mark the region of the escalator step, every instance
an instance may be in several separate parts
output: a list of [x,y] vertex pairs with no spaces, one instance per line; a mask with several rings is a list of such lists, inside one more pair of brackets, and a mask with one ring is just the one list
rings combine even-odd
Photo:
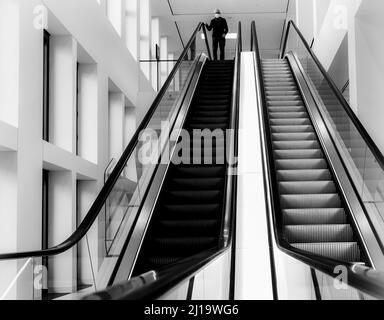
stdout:
[[281,160],[276,160],[276,168],[279,170],[301,170],[322,169],[327,169],[328,167],[327,163],[325,159],[291,159],[287,160],[285,159],[283,160],[279,159]]
[[301,141],[277,141],[273,142],[273,147],[274,145],[275,150],[293,150],[312,149],[316,149],[320,148],[320,145],[318,141],[314,140],[303,140]]
[[361,262],[361,257],[358,243],[354,242],[346,242],[344,243],[314,243],[292,244],[295,248],[315,254],[344,262]]
[[280,203],[282,209],[288,209],[311,208],[339,208],[342,204],[340,198],[338,194],[292,194],[286,195],[288,194],[284,194],[280,196]]
[[209,249],[213,248],[218,245],[216,244],[217,237],[204,237],[200,236],[190,237],[186,237],[180,236],[182,237],[168,238],[154,238],[152,242],[154,251],[161,250],[165,250],[170,251],[177,254],[186,254],[191,255],[199,252],[205,249]]
[[197,202],[195,201],[199,201],[199,203],[217,203],[222,195],[222,190],[203,190],[205,191],[200,190],[196,191],[197,190],[187,190],[185,191],[167,191],[166,193],[167,199],[175,203],[192,204]]
[[[224,189],[226,184],[225,133],[221,136],[212,131],[218,129],[225,130],[229,127],[234,69],[234,61],[224,61],[214,62],[210,61],[204,66],[184,127],[192,136],[190,150],[179,157],[185,163],[196,161],[197,165],[183,164],[171,164],[157,202],[134,271],[135,275],[167,265],[203,251],[218,247],[224,207],[223,198]],[[215,140],[211,144],[198,130],[211,131]],[[200,164],[205,156],[212,156],[213,164]]]
[[351,227],[347,224],[343,225],[304,225],[286,226],[284,230],[284,236],[288,242],[293,243],[312,243],[335,242],[353,242],[353,232]]
[[299,132],[297,133],[278,133],[272,134],[272,139],[275,141],[300,141],[309,140],[313,141],[316,140],[316,136],[314,132]]
[[175,178],[170,181],[170,187],[175,188],[179,189],[177,190],[187,189],[191,190],[195,189],[202,190],[207,190],[219,188],[224,182],[224,178],[207,178],[201,179],[195,178],[185,179],[179,178]]
[[[308,116],[309,115],[305,112],[271,112],[269,113],[270,119],[301,119],[305,118],[309,119]],[[295,104],[298,105],[300,104]]]
[[304,106],[288,106],[290,107],[284,106],[272,106],[267,109],[271,112],[279,113],[284,112],[306,112],[306,110]]
[[224,130],[228,128],[228,124],[226,123],[209,123],[205,124],[195,123],[191,123],[189,126],[189,128],[193,129],[197,129],[202,130],[207,129],[214,130],[219,129]]
[[270,124],[273,126],[298,126],[311,125],[309,118],[305,118],[303,119],[297,118],[299,119],[272,119],[270,120]]
[[216,218],[221,210],[221,204],[190,204],[186,205],[180,204],[175,204],[163,204],[161,209],[165,212],[162,215],[163,219],[170,220],[179,220],[183,219],[187,220],[192,219],[202,219],[200,218],[209,219]]
[[225,170],[226,169],[221,166],[176,166],[172,169],[174,169],[174,176],[177,176],[178,178],[183,177],[191,177],[195,178],[204,177],[210,177],[212,178],[221,177],[225,174]]
[[314,132],[314,130],[312,126],[310,125],[296,125],[292,126],[286,125],[280,126],[276,125],[272,125],[271,127],[271,131],[274,133],[290,133],[309,132]]
[[[262,61],[262,67],[266,92],[267,106],[275,164],[282,219],[282,236],[294,247],[303,251],[346,262],[357,262],[361,261],[360,247],[356,240],[337,186],[330,171],[329,166],[299,90],[287,60],[280,60],[271,59]],[[361,142],[353,140],[345,113],[339,111],[343,111],[338,105],[333,93],[329,93],[329,88],[322,90],[322,79],[314,81],[325,104],[329,109],[329,113],[335,122],[334,125],[344,138],[347,147],[356,146],[350,150],[357,150]],[[361,158],[364,159],[363,151]]]
[[277,150],[275,151],[275,155],[276,159],[320,159],[324,157],[323,152],[319,149],[303,149],[301,150]]
[[207,236],[211,235],[216,232],[218,232],[218,228],[220,227],[220,221],[217,219],[213,219],[209,220],[207,219],[205,220],[191,220],[187,221],[183,220],[169,220],[159,221],[159,227],[156,234],[160,235],[165,234],[169,236],[173,236],[178,237],[182,236],[195,237],[202,235],[203,236]]
[[336,187],[333,181],[301,181],[299,182],[279,182],[279,190],[280,194],[320,194],[324,193],[327,194],[336,193],[337,191]]
[[285,225],[313,225],[320,224],[324,225],[329,224],[347,224],[347,216],[345,213],[344,209],[338,208],[322,208],[320,209],[291,209],[283,210],[283,217]]
[[278,170],[277,172],[278,180],[281,181],[327,181],[332,180],[332,176],[329,170],[323,169],[318,169],[314,170]]

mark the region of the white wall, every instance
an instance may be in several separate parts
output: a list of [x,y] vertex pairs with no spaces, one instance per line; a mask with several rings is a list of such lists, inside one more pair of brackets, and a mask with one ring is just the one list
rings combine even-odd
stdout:
[[[152,60],[156,60],[156,51],[155,49],[156,45],[160,45],[160,21],[158,17],[152,19],[151,43],[151,58]],[[152,85],[155,90],[157,90],[158,76],[157,63],[153,63],[151,64],[152,70]]]
[[[0,242],[0,252],[14,252],[17,248],[17,239],[14,237],[17,232],[17,227],[18,221],[16,211],[17,213],[17,154],[14,152],[0,152],[0,221],[3,221],[0,225],[0,233],[4,240]],[[13,261],[1,261],[0,266],[2,274],[0,278],[0,296],[2,296],[4,291],[9,285],[12,278],[17,272],[17,264]],[[7,297],[15,298],[16,293],[14,289]]]
[[50,50],[50,89],[49,96],[50,100],[49,105],[49,126],[50,128],[49,141],[53,144],[69,152],[73,152],[73,119],[76,101],[76,72],[77,50],[77,46],[72,36],[52,36]]
[[314,0],[296,0],[297,5],[296,6],[296,11],[297,25],[303,34],[303,35],[308,43],[311,44],[312,41],[314,37],[314,18],[313,20],[314,14],[313,16],[314,8]]
[[18,4],[11,0],[2,0],[0,3],[0,42],[2,45],[2,50],[0,50],[0,120],[17,127],[18,123],[18,105],[19,101],[18,97],[19,81],[19,67],[18,63],[19,57],[19,47],[20,37]]
[[331,77],[340,91],[341,91],[349,79],[349,59],[348,48],[349,50],[348,41],[348,35],[346,35],[330,66],[328,72]]
[[[50,213],[52,217],[51,244],[57,244],[76,229],[76,179],[86,180],[95,185],[90,192],[94,197],[103,184],[103,175],[105,167],[109,161],[108,120],[109,79],[119,87],[124,101],[128,100],[136,115],[141,115],[147,110],[155,95],[150,82],[143,79],[140,87],[139,81],[143,76],[138,62],[131,53],[135,50],[128,47],[127,37],[120,36],[107,16],[106,1],[102,0],[100,6],[96,0],[28,0],[0,0],[0,42],[5,45],[0,45],[0,132],[8,136],[0,138],[0,155],[1,197],[7,197],[7,201],[2,201],[1,215],[6,214],[2,224],[8,230],[0,233],[1,251],[20,251],[41,249],[42,221],[42,168],[49,170],[55,183],[52,189]],[[52,34],[51,54],[51,143],[42,141],[43,69],[43,32],[40,23],[44,22],[48,18],[48,31]],[[70,258],[59,263],[61,257],[53,262],[54,273],[50,275],[58,292],[75,288],[76,281],[74,265],[77,256],[70,252]],[[80,156],[76,156],[76,66],[79,47],[93,60],[93,65],[80,64],[80,94],[79,98],[80,116]],[[96,255],[95,261],[98,265],[102,256],[103,242],[99,241],[104,232],[102,220],[95,230]],[[6,275],[0,263],[1,284],[11,280],[22,265],[12,266]],[[82,214],[87,213],[91,200],[82,209]],[[122,17],[122,31],[126,26],[126,21]],[[49,15],[40,15],[45,13],[43,2]],[[124,129],[120,134],[124,139]]]
[[376,0],[364,0],[354,20],[354,46],[356,51],[356,55],[352,57],[352,62],[356,69],[356,73],[354,80],[351,84],[351,97],[355,102],[358,116],[369,133],[377,144],[382,153],[384,153],[384,137],[382,127],[382,120],[384,117],[384,109],[383,105],[384,97],[384,62],[383,58],[384,52],[384,41],[382,41],[384,29],[383,17],[384,13],[384,2]]
[[140,38],[139,33],[140,25],[138,17],[139,4],[139,0],[125,0],[125,20],[126,30],[125,34],[126,38],[126,44],[133,58],[137,60],[139,53],[139,44]]
[[124,96],[120,93],[115,93],[113,92],[109,94],[109,150],[110,158],[113,158],[117,160],[120,158],[123,151],[124,145],[124,131],[125,109],[125,101]]
[[[149,60],[151,57],[151,26],[150,5],[149,0],[141,0],[140,3],[140,60]],[[150,64],[146,63],[142,63],[141,68],[146,78],[149,80],[151,76],[151,68]]]
[[[168,58],[168,41],[167,37],[161,37],[160,42],[160,59],[163,60],[167,60]],[[161,62],[160,65],[160,82],[161,86],[164,84],[168,76],[168,63],[166,62]]]
[[313,0],[314,2],[314,28],[314,32],[315,40],[317,40],[317,38],[322,27],[324,20],[329,8],[331,1],[332,0]]
[[[76,227],[76,222],[75,181],[71,172],[51,172],[49,175],[49,208],[48,206],[49,215],[48,219],[49,223],[49,248],[59,244],[68,238]],[[76,267],[76,247],[60,255],[49,259],[48,273],[49,285],[53,292],[64,293],[71,292],[75,289],[77,284],[75,275]]]
[[123,21],[122,6],[122,0],[107,0],[107,14],[112,24],[119,36],[122,36]]
[[79,99],[78,103],[79,119],[78,123],[79,133],[79,156],[93,163],[97,164],[98,140],[97,141],[98,122],[97,111],[98,97],[97,74],[97,68],[96,64],[79,64],[79,71],[78,79],[79,83],[79,90],[78,95]]
[[319,32],[319,34],[314,44],[313,49],[325,68],[328,70],[332,62],[344,39],[345,35],[347,35],[353,21],[350,17],[354,17],[359,6],[362,0],[331,0],[330,5]]

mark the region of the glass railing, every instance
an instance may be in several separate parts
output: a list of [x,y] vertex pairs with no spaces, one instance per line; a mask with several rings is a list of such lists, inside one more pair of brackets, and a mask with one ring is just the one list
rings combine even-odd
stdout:
[[76,299],[107,287],[128,235],[134,226],[154,174],[160,161],[159,157],[168,143],[171,127],[176,119],[201,53],[191,55],[191,45],[195,39],[200,37],[201,24],[200,23],[145,117],[119,160],[108,167],[105,173],[105,185],[94,201],[90,195],[87,200],[79,204],[86,215],[79,217],[78,225],[74,227],[75,231],[72,235],[64,234],[56,234],[50,240],[51,249],[20,253],[0,254],[0,299],[21,299],[32,300],[61,298],[66,299]]
[[85,297],[84,299],[93,300],[151,300],[155,299],[164,300],[228,300],[234,297],[233,251],[233,241],[235,234],[235,226],[237,190],[237,178],[235,173],[237,172],[238,141],[240,89],[240,74],[242,43],[241,23],[238,23],[238,37],[236,47],[236,51],[231,112],[231,128],[233,132],[230,136],[228,145],[229,149],[228,155],[231,162],[227,164],[227,178],[225,196],[225,210],[222,228],[223,237],[218,248],[211,249],[164,267],[162,270],[153,270],[139,276],[135,277],[94,294]]
[[337,88],[316,57],[293,22],[290,22],[286,40],[286,44],[282,53],[282,57],[287,53],[292,52],[296,54],[308,78],[310,86],[312,87],[322,114],[336,146],[349,173],[358,193],[364,204],[367,212],[372,223],[375,227],[383,243],[384,237],[384,157],[375,144],[354,113],[343,95]]
[[[275,298],[279,300],[372,300],[383,299],[384,292],[374,291],[377,294],[370,294],[366,291],[371,291],[372,287],[367,281],[366,285],[368,290],[363,291],[355,287],[350,279],[351,275],[355,278],[359,277],[358,270],[348,269],[348,267],[341,264],[335,267],[331,274],[323,272],[309,264],[301,262],[300,260],[296,259],[275,247],[274,248],[274,255],[276,279],[276,283]],[[371,279],[372,283],[376,279]],[[363,275],[360,280],[364,279]]]
[[[149,59],[140,60],[141,68],[149,70],[152,86],[157,92],[164,84],[179,58],[179,53],[173,54],[167,56],[161,54],[161,48],[157,45],[155,49],[156,53],[156,57]],[[184,58],[187,61],[193,61],[200,54],[205,54],[210,59],[212,59],[211,55],[210,44],[207,35],[206,26],[202,24],[201,28],[191,44],[188,53]],[[181,84],[185,79],[188,74],[187,70],[185,70],[182,66],[175,76],[175,78],[171,85],[177,91]],[[183,51],[180,55],[184,55]]]

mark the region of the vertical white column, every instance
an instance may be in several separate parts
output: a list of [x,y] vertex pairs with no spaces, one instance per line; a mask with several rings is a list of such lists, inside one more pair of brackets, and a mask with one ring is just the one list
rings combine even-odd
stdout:
[[19,43],[20,39],[19,32],[19,9],[18,4],[11,0],[2,0],[0,3],[0,41],[1,45],[0,50],[0,121],[3,121],[16,127],[18,126],[18,115],[19,101],[18,97],[19,81]]
[[115,158],[117,161],[121,156],[123,151],[124,139],[124,131],[125,109],[125,99],[123,93],[110,93],[109,96],[109,142],[110,158]]
[[50,64],[50,142],[67,151],[72,152],[75,144],[75,138],[73,134],[74,118],[75,120],[76,92],[77,46],[72,36],[53,36],[51,39]]
[[[167,60],[168,58],[168,38],[166,37],[161,37],[160,44],[160,56],[161,60]],[[168,74],[168,63],[166,62],[162,62],[160,65],[160,74],[161,84],[162,86],[165,82],[167,78]]]
[[[49,221],[49,248],[59,244],[68,238],[76,228],[77,221],[76,216],[76,175],[72,172],[50,172],[49,181],[49,195],[48,199]],[[55,293],[71,293],[77,288],[76,257],[76,247],[60,255],[49,259],[48,272],[48,281],[50,290]]]
[[122,0],[108,0],[107,3],[107,11],[108,17],[119,36],[122,36],[122,29],[123,25],[122,18]]
[[125,42],[127,36],[126,35],[127,30],[126,23],[127,23],[126,18],[126,0],[120,0],[121,4],[120,5],[120,11],[121,29],[121,37],[124,42]]
[[[19,45],[20,43],[19,60],[20,65],[19,72],[19,90],[17,94],[19,99],[18,130],[17,171],[18,176],[17,183],[17,212],[8,215],[8,219],[12,217],[17,224],[17,229],[12,238],[17,241],[17,251],[33,250],[41,247],[42,223],[42,152],[42,97],[43,87],[42,83],[43,75],[43,33],[41,29],[36,29],[32,23],[36,17],[34,13],[35,7],[42,1],[32,0],[30,1],[10,1],[19,4],[20,24]],[[23,298],[32,299],[32,271],[29,280],[18,282],[18,295]]]
[[[140,3],[140,60],[150,60],[150,34],[151,28],[150,13],[150,9],[149,0],[141,0]],[[141,68],[144,74],[149,81],[151,77],[151,71],[150,64],[146,63],[142,63]]]
[[[135,108],[130,106],[126,106],[125,111],[125,126],[124,143],[125,147],[129,144],[136,130],[137,126],[136,112]],[[125,176],[132,181],[138,181],[137,166],[136,160],[135,159],[131,159],[127,164],[127,168],[125,172]]]
[[[98,243],[104,248],[103,244],[99,242],[97,228],[98,230],[98,224],[96,221],[87,233],[87,236],[80,242],[78,250],[78,279],[80,285],[94,285],[94,277],[97,278],[98,264]],[[77,193],[78,225],[83,220],[94,201],[97,193],[97,183],[93,181],[78,181],[77,186],[78,188]]]
[[[0,152],[0,221],[2,222],[0,225],[0,232],[2,241],[0,241],[0,252],[15,252],[18,250],[17,245],[17,221],[17,159],[16,153],[10,152]],[[17,261],[0,261],[0,268],[1,273],[0,280],[0,296],[2,296],[17,273]],[[13,288],[6,297],[8,299],[17,299],[17,293],[15,288]]]
[[[152,24],[151,45],[151,50],[152,54],[151,56],[152,60],[156,60],[156,45],[160,45],[160,27],[159,18],[153,18],[152,20]],[[158,74],[157,63],[155,62],[153,63],[152,64],[152,85],[155,90],[157,90]]]
[[[174,58],[175,58],[174,53],[169,53],[168,56],[168,61],[169,59],[168,66],[168,72],[167,77],[168,75],[169,74],[170,74],[173,69],[175,63],[173,62]],[[171,87],[172,85],[172,88],[175,92],[175,83],[173,80]]]
[[97,115],[98,99],[97,70],[97,66],[94,64],[80,64],[78,77],[79,81],[79,89],[78,96],[79,120],[78,118],[79,126],[79,156],[85,159],[97,164],[97,141],[98,119]]
[[311,44],[312,41],[314,36],[314,24],[313,22],[314,4],[313,0],[296,0],[297,2],[297,6],[298,26],[303,34],[308,43]]
[[109,0],[97,0],[97,1],[99,4],[102,10],[106,15],[107,13],[107,1]]
[[139,49],[140,35],[139,37],[140,29],[140,23],[138,18],[139,8],[139,0],[125,0],[125,17],[126,21],[125,25],[126,29],[125,34],[126,44],[130,52],[136,60],[139,56]]
[[[20,32],[19,5],[14,1],[8,0],[0,1],[0,112],[0,121],[18,127],[19,105],[19,52]],[[18,189],[17,171],[18,166],[16,153],[0,151],[0,252],[13,252],[18,251],[18,213],[17,209],[18,203],[17,189]],[[5,291],[18,272],[18,261],[0,261],[0,297]],[[17,299],[17,287],[13,287],[5,298],[10,299]],[[19,265],[26,262],[23,260]]]

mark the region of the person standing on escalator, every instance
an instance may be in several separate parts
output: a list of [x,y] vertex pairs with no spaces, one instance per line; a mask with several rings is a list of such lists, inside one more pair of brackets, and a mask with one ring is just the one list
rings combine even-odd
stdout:
[[213,50],[214,60],[217,60],[218,56],[217,54],[218,52],[218,48],[220,48],[220,60],[224,60],[225,58],[225,54],[226,36],[229,31],[229,30],[226,19],[222,18],[221,16],[221,12],[218,8],[214,11],[215,17],[211,22],[210,25],[206,24],[206,26],[208,30],[209,31],[213,30],[212,34]]

